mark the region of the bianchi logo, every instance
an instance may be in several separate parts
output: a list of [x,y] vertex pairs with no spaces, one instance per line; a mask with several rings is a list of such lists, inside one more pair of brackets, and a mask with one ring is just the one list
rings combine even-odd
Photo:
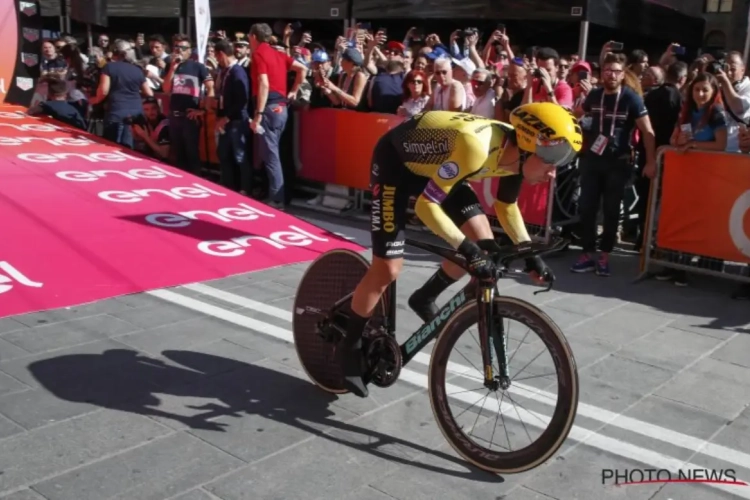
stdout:
[[43,283],[36,282],[30,279],[22,273],[7,261],[0,261],[0,271],[5,274],[0,274],[0,294],[8,292],[12,290],[14,284],[18,284],[34,288],[41,288]]

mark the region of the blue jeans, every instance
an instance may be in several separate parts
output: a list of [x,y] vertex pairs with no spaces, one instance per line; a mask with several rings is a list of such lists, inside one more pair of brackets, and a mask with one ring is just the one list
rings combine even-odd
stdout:
[[285,203],[284,179],[279,150],[280,139],[285,128],[288,116],[288,110],[286,105],[271,104],[266,106],[262,116],[261,125],[265,130],[263,134],[256,134],[256,144],[258,148],[259,158],[265,165],[269,183],[269,197],[272,202]]
[[104,139],[111,141],[133,150],[134,143],[131,126],[120,121],[110,121],[105,119],[103,131],[103,135]]
[[236,119],[228,122],[224,129],[224,133],[218,135],[217,154],[220,162],[221,176],[221,185],[232,190],[241,190],[249,195],[251,189],[252,171],[246,152],[248,138],[250,131],[247,119]]
[[201,171],[200,146],[200,122],[190,119],[185,116],[179,116],[169,115],[170,148],[174,153],[177,167],[195,175],[200,175]]

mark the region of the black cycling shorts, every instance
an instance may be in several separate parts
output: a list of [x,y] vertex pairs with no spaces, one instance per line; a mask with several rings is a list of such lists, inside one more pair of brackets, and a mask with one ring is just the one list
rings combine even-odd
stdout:
[[[391,141],[385,136],[377,144],[372,156],[370,187],[372,192],[371,211],[371,234],[373,255],[384,259],[403,258],[405,239],[404,232],[408,217],[407,211],[410,197],[421,195],[430,179],[414,174],[404,163]],[[465,181],[453,187],[441,207],[448,217],[460,228],[470,218],[485,213],[472,187]]]

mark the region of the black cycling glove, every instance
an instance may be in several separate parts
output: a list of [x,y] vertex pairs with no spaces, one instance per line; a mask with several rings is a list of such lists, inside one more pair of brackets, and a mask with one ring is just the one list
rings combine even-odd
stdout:
[[540,256],[533,256],[525,259],[526,267],[524,271],[528,273],[534,272],[544,281],[548,283],[553,282],[555,278],[553,271],[544,261]]
[[468,270],[471,275],[482,280],[488,280],[494,278],[496,274],[496,268],[490,256],[483,252],[477,244],[467,238],[458,246],[458,251],[466,260]]

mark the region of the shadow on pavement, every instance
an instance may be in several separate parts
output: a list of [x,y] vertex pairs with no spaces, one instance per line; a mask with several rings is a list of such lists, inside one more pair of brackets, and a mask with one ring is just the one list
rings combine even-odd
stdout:
[[[577,249],[571,249],[548,256],[544,259],[557,275],[554,290],[568,294],[589,295],[593,301],[599,298],[612,298],[639,304],[663,313],[682,315],[695,318],[697,323],[704,323],[700,318],[706,318],[709,323],[690,325],[697,327],[721,330],[726,329],[741,333],[750,333],[750,311],[744,301],[733,301],[729,297],[736,284],[732,281],[703,276],[689,275],[690,286],[684,288],[676,287],[670,282],[660,282],[650,279],[634,283],[639,274],[640,256],[632,252],[617,250],[611,256],[612,276],[604,278],[592,274],[572,274],[569,269],[579,254]],[[297,209],[294,215],[328,230],[356,236],[357,244],[370,248],[369,228],[366,222]],[[407,247],[406,265],[410,267],[428,265],[432,268],[440,259],[421,250]],[[441,244],[441,240],[428,232],[416,231],[407,231],[407,237]],[[506,278],[522,284],[532,284],[525,276],[510,275]],[[516,262],[513,267],[523,268],[523,262]]]
[[[213,419],[256,414],[320,437],[373,455],[386,460],[442,474],[479,481],[502,483],[504,478],[480,470],[451,455],[391,436],[336,420],[334,411],[329,406],[339,398],[323,391],[307,381],[275,370],[222,357],[193,351],[171,350],[162,353],[165,358],[182,366],[176,366],[128,349],[113,349],[100,354],[78,354],[61,356],[31,363],[28,370],[44,388],[60,399],[73,402],[92,404],[106,408],[175,421],[194,429],[222,432],[230,425]],[[157,394],[217,400],[221,403],[183,407],[200,413],[190,416],[181,415],[160,408],[161,402]],[[465,467],[466,473],[421,463],[384,451],[388,445],[396,445],[413,450],[419,454],[428,454]],[[331,429],[363,435],[369,443],[352,442],[330,434]]]

